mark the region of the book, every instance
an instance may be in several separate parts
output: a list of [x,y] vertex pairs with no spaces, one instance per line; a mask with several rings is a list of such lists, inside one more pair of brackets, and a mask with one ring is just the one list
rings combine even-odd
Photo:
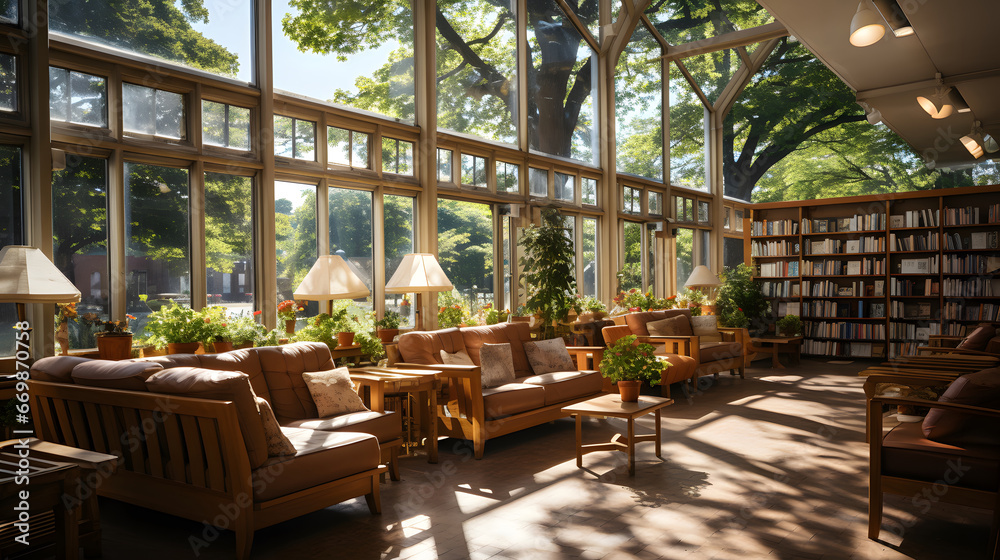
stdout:
[[861,275],[861,261],[849,261],[847,267],[847,275]]
[[905,227],[906,219],[905,215],[891,215],[889,222],[890,228],[901,228]]
[[852,297],[854,294],[854,290],[853,286],[847,286],[845,287],[839,287],[838,292],[838,296],[843,297]]
[[847,240],[845,244],[845,253],[861,253],[860,246],[860,240]]
[[885,280],[874,280],[874,286],[873,295],[878,297],[882,297],[886,294],[884,294]]

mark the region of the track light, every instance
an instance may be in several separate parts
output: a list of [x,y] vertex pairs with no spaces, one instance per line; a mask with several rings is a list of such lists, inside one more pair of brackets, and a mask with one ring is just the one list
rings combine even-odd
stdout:
[[956,108],[957,113],[969,113],[971,110],[964,98],[956,88],[952,87],[948,93],[947,98],[949,103]]
[[859,5],[857,11],[852,20],[850,28],[850,43],[857,47],[864,47],[869,46],[879,41],[885,35],[885,24],[883,18],[874,10],[870,0],[862,0]]
[[895,37],[901,37],[914,35],[914,30],[907,17],[896,0],[873,0],[873,3],[893,32]]
[[984,155],[985,151],[983,146],[984,142],[984,138],[980,121],[975,121],[971,131],[968,135],[963,136],[960,140],[965,147],[975,159],[979,159]]
[[986,152],[992,154],[1000,151],[1000,146],[996,140],[993,136],[988,134],[984,138],[983,147]]
[[881,112],[877,109],[871,106],[865,102],[858,102],[865,112],[867,121],[872,125],[875,125],[882,121],[882,116]]
[[[951,95],[952,89],[943,85],[942,75],[938,72],[935,77],[938,85],[935,90],[935,93],[929,96],[919,96],[916,98],[918,103],[924,111],[934,119],[943,119],[949,117],[955,110]],[[963,99],[961,102],[966,109],[967,107]],[[961,96],[955,91],[956,99]]]

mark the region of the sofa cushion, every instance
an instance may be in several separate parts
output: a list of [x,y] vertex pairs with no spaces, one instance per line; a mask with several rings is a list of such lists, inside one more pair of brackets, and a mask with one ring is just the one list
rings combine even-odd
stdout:
[[30,370],[30,376],[33,380],[50,382],[65,383],[74,383],[71,374],[74,367],[79,364],[91,361],[89,358],[70,356],[52,356],[39,359],[32,364]]
[[268,457],[279,457],[292,455],[295,453],[295,449],[290,440],[283,433],[267,400],[256,395],[255,399],[260,413],[260,417],[264,430]]
[[[1000,464],[1000,448],[994,443],[990,445],[953,445],[925,438],[920,423],[901,423],[890,431],[883,439],[882,448],[882,472],[886,475],[936,482],[943,479],[948,472],[959,476],[958,486],[990,491],[995,491],[997,487],[997,471]],[[962,473],[955,473],[954,468],[957,458],[961,459]]]
[[303,372],[302,376],[314,401],[319,417],[326,417],[353,412],[368,411],[356,390],[346,367],[341,367],[332,370],[317,372]]
[[292,456],[270,458],[265,464],[253,470],[251,479],[255,501],[259,502],[271,500],[355,474],[376,468],[380,461],[380,451],[376,437],[369,434],[350,432],[332,432],[285,427],[281,429],[292,443],[296,451]]
[[268,457],[267,438],[256,400],[246,375],[238,372],[219,371],[185,367],[165,369],[149,377],[145,384],[148,391],[211,400],[232,401],[236,407],[237,416],[252,468],[261,465]]
[[419,364],[442,364],[440,353],[443,349],[446,353],[452,353],[466,349],[463,337],[457,328],[449,328],[435,331],[410,331],[399,336],[397,347],[403,362]]
[[515,376],[510,344],[506,343],[499,344],[485,343],[480,347],[481,373],[482,386],[486,388],[496,387],[508,383],[514,382]]
[[995,329],[992,325],[986,324],[981,324],[970,334],[963,339],[958,345],[959,349],[982,351],[986,348],[989,341],[997,334]]
[[148,362],[160,364],[164,370],[175,367],[201,367],[201,360],[204,355],[188,354],[174,354],[163,356],[155,356],[140,358],[134,361]]
[[372,411],[364,411],[362,412],[353,412],[327,418],[306,419],[289,422],[285,427],[290,427],[314,430],[345,432],[357,432],[370,434],[376,436],[380,442],[387,442],[401,437],[402,433],[401,419],[400,415],[394,412],[381,413]]
[[632,334],[640,336],[646,336],[651,335],[646,326],[648,322],[676,316],[682,315],[690,319],[691,313],[689,309],[685,308],[680,308],[676,309],[672,309],[630,313],[624,316],[626,324],[630,327]]
[[562,338],[553,339],[524,343],[524,347],[532,372],[536,375],[560,371],[570,371],[577,368],[569,354]]
[[735,342],[718,342],[714,343],[700,344],[700,361],[703,363],[731,359],[742,355],[742,344]]
[[674,316],[649,322],[645,325],[647,330],[651,336],[692,336],[693,333],[689,319],[683,316]]
[[207,369],[227,371],[238,371],[248,375],[251,386],[256,394],[270,401],[272,397],[268,389],[259,358],[259,353],[264,347],[257,349],[243,349],[217,354],[206,354],[200,356],[200,367]]
[[657,359],[668,362],[670,366],[662,371],[661,376],[661,383],[666,385],[690,379],[694,376],[695,371],[699,365],[695,359],[689,356],[674,354],[657,354]]
[[602,387],[602,378],[598,371],[560,371],[524,378],[518,381],[525,384],[539,386],[544,389],[545,397],[544,405],[550,405],[600,392]]
[[75,383],[82,385],[114,389],[140,391],[147,391],[146,379],[163,369],[160,364],[127,360],[120,361],[100,360],[89,360],[74,366],[71,375]]
[[718,330],[717,316],[712,315],[706,315],[702,316],[691,316],[691,325],[692,331],[695,336],[699,336],[699,343],[721,342],[722,338]]
[[484,388],[482,391],[486,418],[498,418],[543,407],[545,403],[545,396],[544,389],[538,385],[531,385],[520,383],[509,383],[495,388]]
[[[945,392],[937,399],[941,402],[947,402],[992,408],[1000,408],[1000,369],[993,368],[963,375],[951,382]],[[932,407],[924,419],[922,426],[924,436],[931,440],[946,441],[962,432],[968,421],[981,421],[987,423],[995,423],[994,419],[972,416],[955,411]]]
[[291,420],[319,417],[316,407],[301,373],[331,370],[336,367],[329,349],[325,344],[316,342],[298,342],[286,345],[256,348],[249,351],[257,354],[271,405],[279,422],[284,423]]
[[441,359],[441,363],[445,365],[465,365],[474,366],[475,364],[467,352],[463,349],[453,353],[449,353],[442,349],[440,352]]
[[517,323],[501,323],[493,325],[470,327],[461,328],[460,332],[466,349],[470,356],[477,365],[482,365],[479,353],[480,347],[485,343],[491,343],[495,344],[510,343],[516,378],[533,374],[527,359],[523,344],[531,340],[530,326],[526,323],[519,322]]

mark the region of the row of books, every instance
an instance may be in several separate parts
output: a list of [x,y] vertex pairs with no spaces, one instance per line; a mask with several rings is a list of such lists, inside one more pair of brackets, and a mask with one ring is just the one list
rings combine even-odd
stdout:
[[[957,336],[966,337],[971,331],[968,325],[960,323],[948,323],[942,330],[942,334],[949,336]],[[975,325],[972,325],[974,330]]]
[[908,279],[892,278],[890,281],[890,295],[895,296],[935,296],[940,294],[940,281],[932,278],[920,279]]
[[918,347],[927,345],[926,344],[917,342],[891,342],[888,346],[889,356],[892,358],[903,356],[909,356],[916,355]]
[[835,218],[803,219],[802,228],[804,234],[814,233],[860,231],[877,231],[886,229],[886,218],[884,213],[873,212],[866,214],[857,214],[848,218]]
[[952,279],[943,279],[943,295],[946,297],[992,297],[1000,294],[1000,279],[982,279],[978,278],[962,279]]
[[940,267],[940,259],[938,254],[933,256],[921,258],[903,258],[896,262],[894,273],[901,274],[916,274],[920,275],[933,274],[938,274]]
[[883,258],[864,258],[860,260],[841,261],[839,260],[825,259],[820,261],[805,261],[804,270],[814,276],[831,275],[859,275],[886,274],[885,263]]
[[898,235],[894,233],[890,234],[890,249],[897,251],[913,251],[938,250],[939,246],[939,237],[937,232],[928,232],[923,234]]
[[868,281],[858,281],[847,283],[829,280],[817,281],[804,280],[802,283],[802,293],[814,297],[849,297],[872,296],[884,296],[884,280]]
[[[945,207],[945,225],[963,225],[982,224],[981,217],[980,207],[976,206],[968,206],[964,207],[954,208]],[[1000,222],[1000,212],[998,212],[998,204],[990,204],[986,213],[988,219],[987,223],[991,224]]]
[[1000,257],[996,256],[980,255],[944,255],[942,266],[942,272],[946,274],[992,274],[1000,272]]
[[788,219],[782,220],[770,220],[754,221],[751,226],[751,236],[774,235],[798,235],[798,224],[796,220]]
[[930,320],[934,318],[934,306],[932,302],[926,301],[897,301],[890,302],[890,308],[891,316],[895,319]]
[[939,224],[940,210],[927,208],[923,209],[909,210],[897,215],[890,215],[889,224],[891,228],[928,227],[937,227]]
[[852,322],[804,321],[803,330],[806,337],[813,338],[833,338],[850,339],[854,338],[865,339],[885,339],[886,329],[885,324]]
[[790,315],[801,315],[799,302],[779,302],[777,310],[777,317],[781,318]]
[[885,302],[867,303],[863,301],[851,302],[817,301],[806,303],[803,309],[803,317],[817,317],[824,318],[828,317],[847,318],[885,318]]
[[797,256],[799,252],[799,243],[794,241],[782,240],[773,240],[771,241],[754,241],[751,245],[751,256]]
[[890,322],[889,328],[890,338],[894,340],[928,342],[930,334],[938,334],[934,330],[939,331],[940,325],[937,323],[914,323]]
[[995,322],[1000,322],[1000,304],[968,304],[957,302],[946,302],[942,310],[942,318],[946,320],[961,320]]
[[883,343],[806,340],[803,345],[802,350],[803,353],[813,355],[820,355],[834,357],[854,357],[859,358],[884,357],[885,347]]
[[969,250],[996,249],[1000,243],[1000,237],[996,231],[988,232],[972,232],[967,236],[963,236],[956,232],[945,234],[945,248],[948,250]]
[[799,276],[799,262],[796,260],[794,261],[763,263],[759,265],[760,271],[758,276],[763,277],[795,277]]
[[799,288],[799,281],[794,281],[787,280],[783,281],[767,281],[761,282],[762,291],[765,297],[798,297],[800,293]]

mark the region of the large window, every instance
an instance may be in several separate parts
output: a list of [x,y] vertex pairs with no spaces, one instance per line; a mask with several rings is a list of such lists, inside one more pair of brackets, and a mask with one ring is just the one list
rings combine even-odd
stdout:
[[[405,255],[414,252],[414,232],[415,198],[406,196],[386,195],[383,198],[383,221],[385,264],[385,277],[386,283],[392,277]],[[403,319],[403,324],[411,327],[414,323],[413,305],[414,299],[413,295],[395,294],[385,294],[385,309],[394,311],[400,314]]]
[[[24,243],[22,195],[21,186],[21,148],[12,146],[0,146],[0,248],[9,245],[20,245]],[[0,329],[0,357],[12,356],[15,352],[15,331],[8,327]],[[0,324],[13,325],[17,320],[16,306],[10,303],[0,303]]]
[[663,180],[662,82],[660,61],[654,57],[660,52],[659,44],[646,27],[640,21],[617,64],[615,72],[615,83],[617,166],[619,172],[630,173],[659,181]]
[[[317,228],[316,186],[311,184],[275,181],[275,231],[276,253],[277,301],[291,299],[294,291],[313,265],[318,255]],[[318,308],[314,305],[312,311]]]
[[582,259],[583,274],[578,284],[578,289],[586,296],[597,296],[597,263],[598,227],[596,218],[583,218],[582,235],[583,250],[581,255]]
[[695,231],[688,228],[676,228],[674,237],[675,251],[675,284],[678,289],[682,288],[690,276],[695,266],[694,257],[694,253]]
[[471,311],[475,312],[483,304],[493,302],[494,244],[492,210],[490,205],[469,202],[440,199],[438,203],[438,240],[439,262],[458,293],[469,305]]
[[705,113],[703,105],[681,73],[671,64],[669,88],[670,156],[670,184],[707,191],[705,171],[705,132],[704,123]]
[[487,180],[487,169],[488,159],[483,157],[476,156],[462,153],[461,158],[461,174],[462,172],[461,184],[485,189],[488,185]]
[[184,139],[186,129],[184,105],[184,95],[176,93],[128,83],[124,83],[122,104],[123,118],[123,127],[126,132],[173,139]]
[[205,246],[207,269],[206,276],[207,300],[210,305],[224,305],[233,313],[252,313],[255,289],[254,282],[253,238],[253,180],[249,177],[215,173],[205,173]]
[[12,112],[18,110],[17,81],[18,83],[17,68],[17,57],[4,53],[0,53],[0,111]]
[[182,169],[127,162],[125,168],[126,271],[127,275],[126,310],[138,318],[134,332],[140,336],[144,330],[146,315],[173,300],[182,305],[191,306],[191,278],[189,228],[189,179],[187,169]]
[[619,289],[625,291],[632,289],[642,290],[642,262],[643,258],[642,251],[642,224],[637,222],[626,222],[622,225],[624,229],[623,244],[623,261],[622,266],[618,273]]
[[383,172],[410,176],[414,175],[413,149],[414,147],[412,142],[399,140],[387,137],[382,137],[382,164]]
[[107,127],[107,83],[105,78],[89,74],[56,67],[49,67],[49,94],[50,117],[53,120],[98,127]]
[[329,254],[341,256],[371,291],[373,287],[373,249],[372,192],[331,187],[329,191],[328,215],[329,219]]
[[107,167],[107,160],[73,155],[67,158],[67,168],[52,173],[53,263],[81,292],[81,300],[77,306],[78,320],[68,322],[69,344],[71,349],[96,347],[95,333],[103,329],[100,322],[108,319],[110,312],[110,272],[108,258]]

